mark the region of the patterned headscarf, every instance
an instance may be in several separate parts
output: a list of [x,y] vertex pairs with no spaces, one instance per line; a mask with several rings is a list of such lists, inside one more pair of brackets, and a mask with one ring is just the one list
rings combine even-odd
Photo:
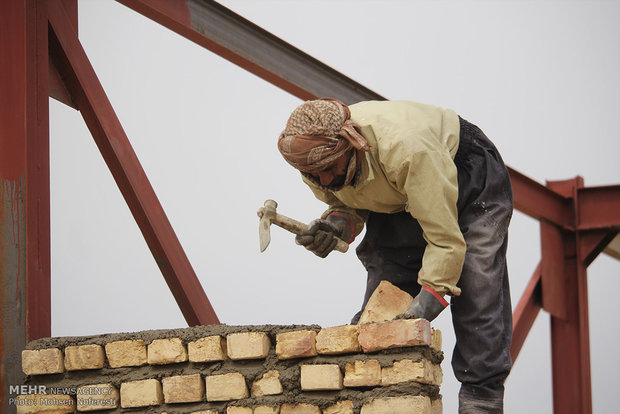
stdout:
[[337,99],[324,98],[318,100],[308,101],[296,108],[291,115],[284,130],[281,134],[278,141],[278,148],[286,161],[316,183],[308,174],[314,174],[326,169],[342,156],[349,156],[350,158],[344,185],[351,183],[354,178],[363,158],[363,153],[370,149],[367,141],[359,131],[357,125],[350,119],[351,115],[348,107]]

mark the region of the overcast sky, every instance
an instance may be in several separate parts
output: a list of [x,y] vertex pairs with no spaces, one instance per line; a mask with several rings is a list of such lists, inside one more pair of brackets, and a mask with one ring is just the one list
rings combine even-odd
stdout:
[[[295,244],[293,236],[275,227],[266,253],[259,253],[257,210],[267,198],[278,200],[280,212],[307,223],[325,209],[276,150],[276,140],[298,99],[111,0],[79,0],[80,39],[153,186],[220,320],[229,325],[315,323],[326,327],[347,323],[362,303],[366,275],[354,253],[333,253],[323,261]],[[496,144],[508,165],[540,182],[583,176],[587,186],[620,184],[620,142],[617,125],[620,108],[620,1],[228,1],[220,2],[260,26],[389,99],[408,99],[450,108],[482,128]],[[79,113],[52,100],[50,105],[52,220],[52,335],[85,335],[187,326]],[[620,262],[601,255],[589,268],[591,358],[594,413],[611,413],[617,408],[620,327]],[[507,382],[506,413],[552,412],[549,316],[541,312]],[[539,223],[516,212],[511,226],[508,258],[514,308],[540,258]],[[449,312],[445,312],[432,324],[444,332],[444,413],[455,413],[458,387],[449,363],[454,340]]]

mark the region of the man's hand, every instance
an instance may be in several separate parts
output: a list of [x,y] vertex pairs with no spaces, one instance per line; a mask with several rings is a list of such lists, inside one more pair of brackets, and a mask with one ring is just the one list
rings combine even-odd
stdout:
[[408,310],[404,313],[395,317],[398,319],[412,319],[421,318],[430,321],[434,320],[448,305],[448,302],[436,292],[433,289],[423,286],[418,295],[414,299]]
[[324,258],[334,250],[337,242],[336,237],[340,238],[348,242],[351,235],[351,226],[349,220],[343,216],[331,214],[325,220],[321,219],[314,220],[309,224],[307,229],[303,234],[296,236],[296,242],[314,253],[319,257]]

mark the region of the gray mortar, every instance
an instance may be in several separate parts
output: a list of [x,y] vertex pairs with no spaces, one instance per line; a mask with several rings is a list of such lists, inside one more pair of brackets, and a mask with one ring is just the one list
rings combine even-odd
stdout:
[[322,328],[317,325],[257,325],[243,326],[212,325],[170,330],[155,330],[132,333],[121,333],[82,337],[43,338],[27,344],[26,349],[59,348],[64,351],[67,346],[91,344],[104,345],[109,342],[142,338],[147,346],[155,339],[172,338],[181,338],[185,345],[202,337],[217,335],[224,337],[228,334],[242,332],[267,332],[272,344],[268,357],[260,360],[234,361],[230,360],[206,363],[187,362],[172,364],[117,368],[105,367],[97,370],[71,371],[59,374],[28,377],[25,383],[58,387],[74,387],[82,385],[100,383],[111,383],[119,389],[122,382],[155,378],[161,380],[166,377],[199,373],[203,376],[240,372],[245,376],[248,388],[267,371],[278,370],[284,394],[274,396],[254,397],[222,403],[205,402],[178,404],[163,404],[150,408],[105,410],[105,414],[141,412],[150,413],[172,412],[181,414],[208,408],[225,412],[226,406],[239,406],[280,405],[286,403],[307,403],[316,405],[323,409],[341,400],[351,400],[354,405],[354,411],[358,413],[363,404],[375,398],[400,396],[425,395],[433,399],[440,398],[439,386],[412,382],[382,387],[353,389],[349,387],[339,391],[300,391],[300,365],[305,364],[337,364],[344,373],[345,364],[360,360],[375,359],[384,367],[392,366],[394,362],[405,358],[415,361],[425,358],[438,365],[443,359],[443,353],[435,351],[425,346],[400,348],[365,354],[360,353],[331,355],[321,355],[313,357],[279,360],[275,353],[276,335],[285,332],[303,330],[312,330],[318,333]]

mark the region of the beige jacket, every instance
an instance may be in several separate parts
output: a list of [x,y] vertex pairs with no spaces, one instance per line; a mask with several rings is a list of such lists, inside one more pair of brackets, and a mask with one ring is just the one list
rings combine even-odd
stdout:
[[362,231],[368,211],[383,213],[394,213],[406,210],[419,221],[427,244],[417,282],[433,289],[441,295],[448,294],[458,296],[461,290],[455,286],[460,276],[466,250],[463,236],[459,229],[456,204],[458,196],[457,171],[453,160],[459,145],[459,120],[455,111],[408,101],[368,101],[349,106],[353,119],[360,127],[371,148],[362,164],[359,178],[355,186],[346,186],[336,192],[317,185],[304,178],[318,199],[328,204],[329,208],[322,217],[337,211],[347,214],[353,221],[357,235]]

